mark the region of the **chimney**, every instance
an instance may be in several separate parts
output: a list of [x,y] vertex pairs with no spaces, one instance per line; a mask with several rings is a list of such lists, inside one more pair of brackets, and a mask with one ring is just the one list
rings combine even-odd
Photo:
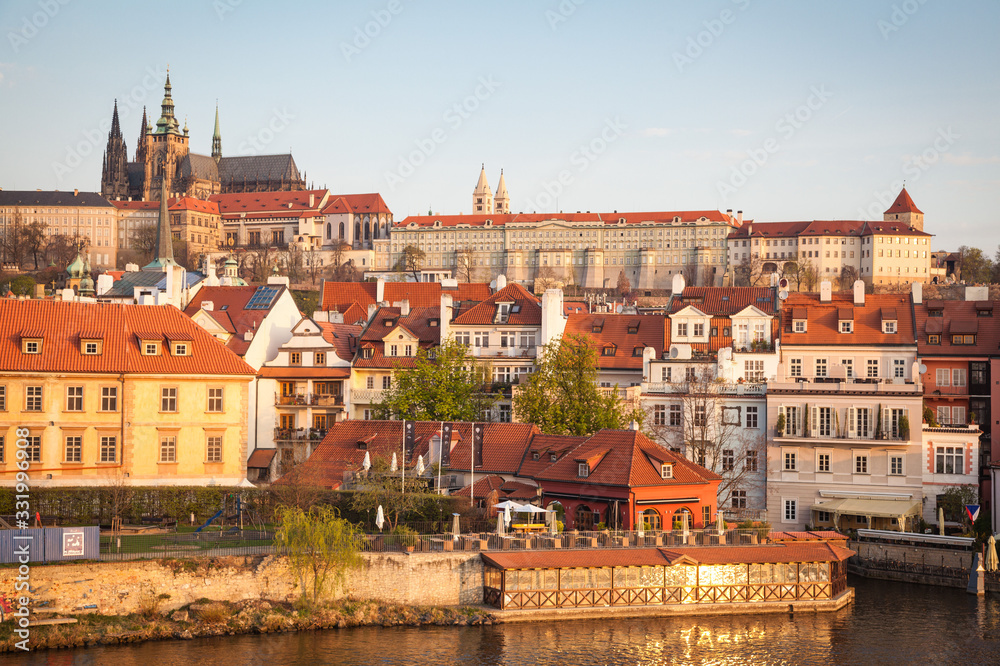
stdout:
[[737,224],[742,225],[743,221],[743,211],[738,209],[737,214]]
[[201,305],[201,309],[208,312],[214,311],[214,302],[209,300],[204,300]]
[[310,193],[309,198],[309,207],[312,208],[315,206],[315,195]]
[[400,302],[394,305],[399,307],[401,317],[407,317],[410,313],[409,299],[405,299]]
[[865,303],[865,284],[863,280],[856,280],[853,285],[854,306],[863,306]]
[[630,429],[634,431],[638,431],[639,429],[639,424],[636,420],[632,420],[630,423]]
[[334,311],[332,312],[325,313],[328,317],[329,323],[336,324],[344,324],[344,315],[338,311]]
[[330,323],[330,313],[322,310],[314,311],[311,318],[318,323]]
[[78,189],[74,189],[74,194],[73,192],[74,197],[78,196],[79,192],[79,190]]
[[672,294],[676,295],[680,295],[683,291],[685,287],[685,279],[681,273],[678,273],[673,276],[672,281]]
[[441,293],[439,314],[440,320],[439,324],[440,330],[440,338],[442,342],[448,339],[450,335],[450,324],[453,314],[453,297],[449,294]]
[[922,304],[922,283],[916,281],[911,284],[912,294],[912,300],[914,304]]
[[376,293],[375,302],[382,302],[384,299],[384,292],[385,282],[383,278],[378,278],[376,284]]
[[247,330],[244,334],[243,336],[244,340],[248,342],[253,340],[254,334],[255,333],[251,330]]
[[566,323],[563,304],[563,293],[561,289],[554,288],[545,290],[542,296],[542,310],[540,335],[541,339],[538,343],[538,353],[540,354],[543,347],[563,334]]
[[496,291],[500,291],[507,286],[507,282],[506,278],[504,274],[499,274],[496,278],[495,282],[496,286]]
[[831,281],[825,280],[820,283],[820,302],[824,302],[826,303],[831,302],[832,298],[832,286]]
[[370,322],[378,308],[377,304],[370,304],[368,307],[367,317],[367,321]]

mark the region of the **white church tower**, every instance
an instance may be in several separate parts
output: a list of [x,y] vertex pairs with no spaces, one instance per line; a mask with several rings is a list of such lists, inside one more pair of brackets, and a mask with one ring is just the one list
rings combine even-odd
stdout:
[[483,164],[477,185],[473,194],[473,214],[491,214],[494,212],[493,201],[493,195],[487,180],[485,172],[485,165]]

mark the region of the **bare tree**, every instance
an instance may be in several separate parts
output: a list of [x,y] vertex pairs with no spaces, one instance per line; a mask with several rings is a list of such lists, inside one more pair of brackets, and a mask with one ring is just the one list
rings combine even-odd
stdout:
[[460,280],[466,282],[472,282],[475,274],[474,257],[474,253],[470,246],[466,246],[457,251],[456,256],[456,277]]
[[799,261],[800,271],[800,277],[799,284],[805,287],[807,291],[812,292],[815,288],[819,280],[819,271],[809,258]]
[[420,282],[420,272],[426,257],[426,253],[415,246],[408,245],[404,248],[403,253],[397,262],[396,270],[402,272],[410,272],[416,282]]
[[702,268],[702,285],[710,287],[715,285],[715,276],[716,274],[714,266],[707,265]]
[[687,263],[681,271],[687,286],[697,286],[698,270],[698,265],[695,263]]
[[554,270],[548,265],[539,267],[536,273],[534,281],[533,289],[536,294],[541,293],[554,286],[556,282],[556,276]]
[[853,266],[843,266],[838,280],[840,290],[844,291],[851,290],[854,284],[859,278],[859,272],[857,268]]
[[744,286],[746,287],[757,286],[762,277],[762,261],[758,253],[750,252],[734,269],[734,282],[735,286]]
[[625,274],[624,270],[621,270],[617,279],[617,283],[616,287],[619,294],[623,299],[628,297],[632,289],[631,283]]
[[13,263],[20,267],[26,255],[26,232],[24,218],[19,208],[15,208],[10,224],[0,231],[0,248],[5,263]]
[[766,446],[763,428],[745,428],[745,406],[728,399],[722,390],[725,385],[722,381],[714,379],[711,365],[706,365],[687,378],[684,389],[673,401],[674,411],[667,405],[653,405],[646,421],[646,429],[652,437],[666,447],[680,452],[690,460],[722,476],[718,492],[718,507],[732,506],[733,491],[745,491],[747,498],[753,494],[747,491],[762,488],[766,463]]
[[67,235],[58,235],[49,237],[44,249],[45,257],[55,263],[59,268],[64,269],[76,257],[78,252],[87,248],[87,243],[85,239],[80,237],[71,237]]

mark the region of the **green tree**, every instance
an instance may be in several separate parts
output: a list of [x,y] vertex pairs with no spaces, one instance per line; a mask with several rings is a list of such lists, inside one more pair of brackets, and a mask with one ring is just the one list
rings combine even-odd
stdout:
[[966,282],[977,283],[989,283],[992,277],[994,267],[992,262],[989,257],[982,252],[979,248],[972,248],[964,245],[959,247],[958,251],[961,257],[961,279]]
[[489,370],[470,356],[467,347],[451,340],[432,350],[433,356],[425,349],[418,350],[413,366],[409,368],[398,368],[394,373],[392,385],[385,393],[382,401],[374,405],[376,419],[400,419],[430,421],[483,421],[485,413],[491,413],[500,396],[491,392]]
[[617,398],[617,386],[612,391],[602,391],[597,387],[598,364],[597,351],[588,337],[577,335],[567,335],[560,340],[546,345],[541,358],[535,361],[535,372],[530,375],[526,384],[522,384],[514,394],[514,408],[519,421],[536,424],[546,434],[589,435],[603,428],[624,429],[632,419],[642,424],[644,415],[641,409],[626,410]]
[[948,487],[938,498],[938,505],[944,509],[946,519],[957,518],[962,524],[965,529],[969,524],[968,515],[965,509],[965,504],[978,504],[978,489],[976,485],[969,484]]
[[[415,471],[412,475],[402,477],[397,473],[392,473],[386,460],[382,458],[374,458],[372,462],[372,468],[355,482],[356,491],[351,498],[351,506],[355,511],[369,512],[373,517],[378,506],[382,506],[389,531],[393,530],[405,516],[421,508],[427,501],[427,480],[415,476]],[[401,448],[398,456],[404,455]]]
[[297,507],[281,507],[277,510],[280,525],[275,534],[274,542],[288,557],[289,567],[298,580],[302,592],[301,603],[307,607],[313,606],[330,591],[335,591],[343,582],[348,570],[360,567],[364,561],[359,552],[362,533],[358,528],[340,517],[334,508],[324,506],[312,508],[307,512]]

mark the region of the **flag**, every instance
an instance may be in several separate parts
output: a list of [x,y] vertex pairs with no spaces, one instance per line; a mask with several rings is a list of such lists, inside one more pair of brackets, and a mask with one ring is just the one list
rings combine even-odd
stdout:
[[415,446],[415,423],[412,421],[406,421],[404,424],[404,437],[405,457],[406,459],[403,464],[405,465],[407,461],[412,461],[412,456]]
[[444,423],[442,427],[441,454],[441,464],[442,468],[446,467],[450,467],[450,455],[453,423]]
[[979,516],[980,510],[980,505],[965,505],[965,509],[969,518],[971,522],[975,522]]
[[473,467],[483,467],[483,448],[484,424],[476,423],[473,427]]

